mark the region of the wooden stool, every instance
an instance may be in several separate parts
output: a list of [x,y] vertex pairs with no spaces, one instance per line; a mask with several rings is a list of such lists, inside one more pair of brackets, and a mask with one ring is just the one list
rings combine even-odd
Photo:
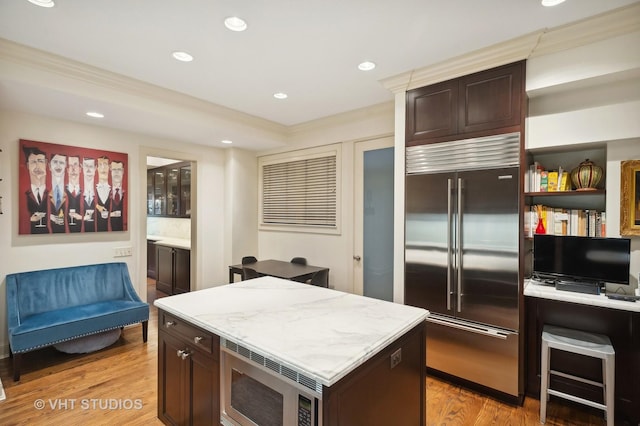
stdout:
[[[540,407],[540,423],[545,423],[547,402],[550,394],[552,395],[600,409],[604,411],[608,426],[614,426],[615,359],[615,352],[609,338],[603,335],[558,327],[545,325],[542,334],[541,357],[541,384]],[[596,382],[580,377],[556,371],[550,369],[550,348],[602,359],[602,373],[603,379],[602,383]],[[553,374],[603,388],[603,396],[604,404],[599,403],[549,388],[549,382],[550,374]]]

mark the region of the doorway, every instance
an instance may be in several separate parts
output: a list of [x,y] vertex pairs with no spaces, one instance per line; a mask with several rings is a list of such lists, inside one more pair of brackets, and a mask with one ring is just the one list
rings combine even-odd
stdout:
[[[182,160],[175,158],[157,157],[148,155],[146,158],[147,196],[145,215],[147,244],[147,285],[154,287],[147,292],[160,290],[159,296],[193,290],[192,281],[195,259],[194,242],[192,205],[196,204],[192,201],[195,185],[195,163],[188,160]],[[153,241],[162,240],[171,240],[172,247],[157,245]]]
[[387,301],[393,301],[393,276],[394,194],[394,158],[393,137],[355,143],[354,192],[355,205],[354,212],[354,293]]

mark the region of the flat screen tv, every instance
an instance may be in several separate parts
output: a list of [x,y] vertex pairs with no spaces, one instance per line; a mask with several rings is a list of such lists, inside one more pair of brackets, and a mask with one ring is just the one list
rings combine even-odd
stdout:
[[606,282],[622,284],[629,284],[630,259],[630,240],[623,238],[603,238],[545,235],[535,234],[534,239],[534,262],[533,269],[534,275],[544,278],[575,281],[597,282],[599,283]]

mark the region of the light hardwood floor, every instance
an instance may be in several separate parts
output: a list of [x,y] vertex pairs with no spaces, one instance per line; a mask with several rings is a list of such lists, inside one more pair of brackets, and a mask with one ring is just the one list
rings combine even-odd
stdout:
[[[151,307],[148,342],[143,345],[140,325],[125,328],[121,338],[113,345],[100,351],[84,355],[70,355],[48,348],[23,355],[23,371],[19,382],[13,382],[10,358],[0,359],[0,373],[7,399],[0,402],[0,425],[157,425],[162,424],[157,418],[157,310],[151,305],[156,296],[154,285],[149,285],[148,297]],[[523,407],[514,407],[429,376],[427,380],[427,425],[539,425],[539,401],[526,397]],[[605,425],[604,421],[597,411],[571,404],[551,400],[548,409],[547,425]],[[389,425],[394,426],[414,426],[410,425]]]

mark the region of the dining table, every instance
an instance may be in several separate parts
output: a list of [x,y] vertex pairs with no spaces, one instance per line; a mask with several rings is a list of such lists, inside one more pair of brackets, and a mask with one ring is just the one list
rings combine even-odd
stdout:
[[233,283],[235,274],[242,276],[242,270],[244,266],[255,270],[260,276],[271,276],[290,280],[303,282],[311,278],[316,272],[330,269],[326,267],[307,265],[272,259],[268,259],[245,264],[237,264],[229,266],[229,283]]

